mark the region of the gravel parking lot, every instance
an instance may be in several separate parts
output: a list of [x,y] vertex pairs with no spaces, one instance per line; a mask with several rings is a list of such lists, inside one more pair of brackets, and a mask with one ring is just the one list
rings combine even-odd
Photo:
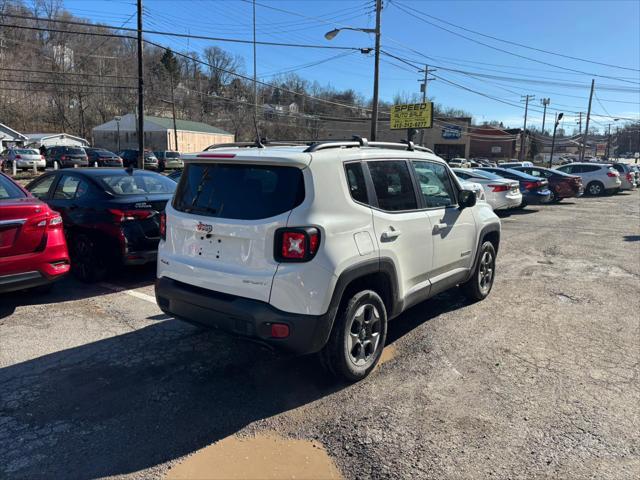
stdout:
[[154,269],[129,270],[103,284],[88,286],[67,278],[48,295],[21,294],[0,297],[0,478],[162,478],[187,456],[223,438],[265,435],[314,441],[315,448],[323,447],[345,478],[564,478],[629,479],[640,478],[640,325],[640,195],[638,191],[607,197],[570,199],[556,205],[533,208],[503,216],[503,234],[494,289],[487,301],[469,306],[458,292],[448,292],[408,311],[392,323],[385,362],[370,377],[355,386],[334,385],[318,371],[315,360],[283,358],[259,346],[193,327],[164,316],[153,299]]

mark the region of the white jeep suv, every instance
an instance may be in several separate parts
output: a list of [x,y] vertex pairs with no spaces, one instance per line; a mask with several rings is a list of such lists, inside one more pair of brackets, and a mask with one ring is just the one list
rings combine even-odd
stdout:
[[385,343],[388,321],[408,308],[457,284],[473,301],[488,296],[494,280],[496,254],[500,239],[500,222],[488,204],[476,201],[474,192],[464,190],[445,162],[427,149],[399,143],[358,141],[314,143],[310,145],[231,146],[183,156],[186,165],[173,199],[162,219],[156,287],[157,303],[164,312],[179,319],[254,338],[298,354],[320,352],[323,362],[335,375],[354,382],[366,376],[376,365]]

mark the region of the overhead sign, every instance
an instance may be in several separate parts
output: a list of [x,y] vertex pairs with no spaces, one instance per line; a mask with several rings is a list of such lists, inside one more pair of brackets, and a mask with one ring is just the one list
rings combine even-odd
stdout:
[[607,144],[605,143],[597,143],[596,146],[596,156],[604,156],[606,153],[606,148]]
[[460,139],[462,132],[461,126],[455,125],[449,124],[451,125],[445,125],[442,129],[442,139]]
[[391,117],[390,128],[393,130],[408,129],[415,129],[432,128],[433,122],[433,102],[425,102],[427,103],[407,104],[400,104],[392,106],[391,111]]

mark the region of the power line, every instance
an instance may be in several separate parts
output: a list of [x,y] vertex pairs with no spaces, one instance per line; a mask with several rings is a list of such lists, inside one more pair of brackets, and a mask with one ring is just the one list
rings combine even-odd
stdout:
[[[503,39],[476,31],[465,27],[460,26],[426,13],[420,12],[424,16],[431,18],[440,22],[468,32],[508,44],[514,45],[536,51],[578,61],[625,70],[637,72],[640,72],[640,69],[615,65],[563,54],[526,45],[512,41]],[[394,2],[399,9],[401,7],[394,0]]]
[[58,75],[62,75],[97,77],[105,78],[128,79],[136,79],[136,76],[124,76],[120,75],[98,74],[84,73],[64,71],[33,70],[25,69],[4,67],[0,67],[0,71],[9,71],[13,72],[34,73],[39,74]]
[[494,50],[510,55],[563,70],[580,73],[594,77],[613,79],[622,82],[635,84],[637,83],[617,77],[596,74],[557,65],[513,52],[488,44],[438,25],[421,17],[422,13],[414,9],[409,10],[395,2],[391,4],[405,13],[425,23],[452,34],[466,39],[470,41]]
[[[133,28],[112,26],[113,25],[94,25],[76,21],[51,19],[15,14],[4,14],[3,16],[28,20],[58,23],[69,25],[79,25],[87,28],[102,28],[134,32],[139,31]],[[181,34],[161,31],[144,29],[141,33],[165,36],[225,42],[247,44],[253,44],[253,40],[248,40],[185,34]],[[276,46],[300,48],[330,49],[337,50],[362,50],[365,48],[327,45],[319,45],[288,43],[257,41],[256,44],[270,46]],[[93,32],[88,32],[70,31],[46,29],[52,31],[59,31],[63,33],[102,36],[110,36],[128,38],[128,37],[116,34],[100,34]],[[7,24],[0,24],[2,26],[17,28],[40,29],[36,27],[30,27]]]

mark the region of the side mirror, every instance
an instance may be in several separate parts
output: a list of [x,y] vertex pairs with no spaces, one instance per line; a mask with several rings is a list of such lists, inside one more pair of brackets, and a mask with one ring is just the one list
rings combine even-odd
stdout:
[[459,198],[458,200],[460,209],[476,206],[476,196],[475,192],[468,190],[461,190],[459,194]]

